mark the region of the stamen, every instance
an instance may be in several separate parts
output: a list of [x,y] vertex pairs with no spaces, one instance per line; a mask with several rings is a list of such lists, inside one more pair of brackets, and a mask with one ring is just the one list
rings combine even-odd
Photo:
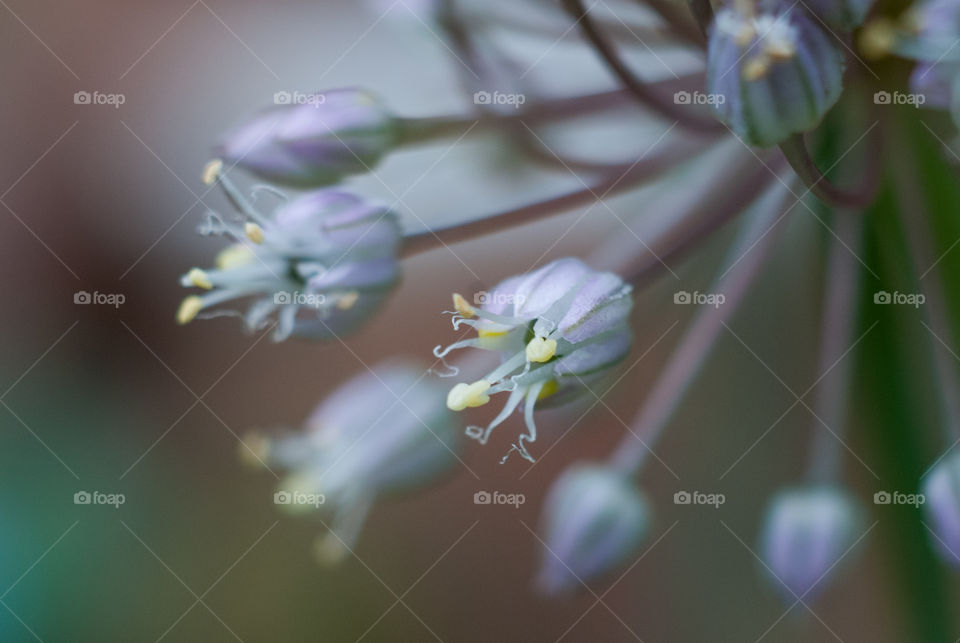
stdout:
[[354,290],[345,294],[336,301],[336,307],[341,310],[349,310],[355,305],[359,298],[359,292]]
[[248,239],[254,243],[258,244],[262,244],[264,240],[264,232],[260,225],[252,222],[247,222],[244,227],[244,231]]
[[184,325],[193,320],[203,307],[204,303],[200,297],[196,296],[187,296],[182,302],[176,314],[176,320],[179,325]]
[[199,268],[192,268],[187,275],[187,281],[194,286],[207,290],[213,289],[213,285],[209,277],[206,272]]
[[201,175],[203,184],[208,185],[212,185],[217,180],[221,173],[223,168],[223,161],[220,159],[213,159],[206,164]]
[[557,347],[557,341],[553,339],[548,339],[541,337],[535,337],[527,344],[525,352],[527,360],[531,362],[544,363],[550,360],[556,355]]
[[473,318],[476,314],[474,307],[470,304],[467,301],[463,296],[457,293],[453,293],[453,301],[455,309],[463,318]]
[[477,407],[482,406],[489,402],[490,398],[486,393],[491,386],[489,382],[485,380],[480,380],[472,384],[460,383],[453,387],[449,393],[447,399],[447,407],[452,410],[457,411],[461,411],[469,407]]
[[233,244],[220,252],[215,259],[215,265],[222,270],[226,270],[238,267],[246,264],[252,261],[254,257],[254,252],[250,247],[244,244]]

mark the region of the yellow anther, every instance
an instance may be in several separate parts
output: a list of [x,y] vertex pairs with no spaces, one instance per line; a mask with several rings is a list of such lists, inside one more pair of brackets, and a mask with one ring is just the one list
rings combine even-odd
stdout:
[[488,403],[490,398],[486,393],[492,384],[484,380],[480,380],[471,384],[461,383],[454,386],[449,393],[447,399],[447,407],[452,410],[457,411],[461,411],[467,408],[478,407]]
[[226,270],[240,266],[249,263],[255,256],[253,251],[248,245],[242,244],[233,244],[222,250],[217,256],[215,260],[216,267],[222,270]]
[[350,310],[356,303],[360,296],[358,291],[352,291],[345,294],[336,301],[336,307],[341,310]]
[[771,58],[779,61],[788,60],[794,57],[796,53],[796,48],[794,44],[786,39],[781,40],[771,40],[767,42],[764,51]]
[[498,331],[478,329],[477,333],[479,338],[493,338],[500,337],[506,335],[508,331]]
[[187,278],[191,284],[197,287],[208,290],[212,289],[213,285],[205,271],[199,268],[193,268],[188,273]]
[[457,293],[453,293],[453,301],[455,310],[463,317],[467,318],[471,318],[475,316],[476,312],[473,306],[461,295]]
[[770,63],[768,58],[764,56],[759,56],[750,60],[744,65],[742,74],[745,80],[750,81],[755,81],[764,77],[768,72],[770,67]]
[[538,401],[549,397],[555,394],[559,388],[559,385],[556,379],[551,379],[545,383],[537,397]]
[[221,173],[223,168],[223,161],[219,159],[214,159],[206,164],[201,175],[202,181],[205,185],[211,185],[217,180]]
[[557,347],[557,341],[553,339],[548,339],[540,337],[535,337],[526,345],[526,359],[531,362],[543,363],[548,361],[555,356]]
[[248,239],[254,243],[261,244],[264,239],[264,231],[258,224],[251,222],[247,222],[244,227],[244,231]]
[[864,26],[860,34],[859,41],[860,50],[866,58],[876,60],[884,57],[892,51],[897,41],[897,31],[895,23],[887,18],[878,18],[871,21]]
[[187,296],[182,302],[176,314],[176,320],[179,325],[184,325],[192,321],[203,308],[203,300],[197,296]]

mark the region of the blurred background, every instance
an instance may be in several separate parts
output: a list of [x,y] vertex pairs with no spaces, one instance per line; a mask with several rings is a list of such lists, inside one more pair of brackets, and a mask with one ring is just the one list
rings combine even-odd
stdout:
[[[428,359],[434,346],[450,342],[449,293],[486,288],[543,255],[582,254],[618,223],[606,210],[580,220],[578,211],[536,226],[422,255],[405,264],[404,283],[385,310],[345,345],[290,341],[278,345],[226,318],[179,328],[173,322],[185,269],[206,263],[220,245],[194,233],[203,211],[229,207],[198,180],[216,137],[282,92],[362,85],[378,92],[401,114],[448,114],[466,106],[449,51],[402,3],[187,0],[181,2],[5,0],[0,8],[3,96],[0,100],[0,263],[3,267],[0,360],[0,641],[557,641],[901,641],[912,640],[917,574],[940,601],[956,588],[921,545],[905,547],[902,517],[911,507],[885,507],[848,568],[810,607],[783,602],[753,554],[766,500],[799,476],[813,418],[798,404],[767,433],[796,397],[735,339],[725,336],[662,442],[642,481],[657,513],[645,556],[618,583],[613,577],[568,600],[540,599],[530,585],[543,551],[534,533],[545,488],[570,462],[608,454],[651,383],[682,333],[668,333],[619,386],[534,467],[518,459],[498,465],[514,430],[504,431],[486,447],[470,444],[453,475],[423,492],[378,503],[352,557],[336,568],[320,567],[309,553],[320,523],[281,515],[271,501],[276,479],[240,465],[237,438],[253,427],[297,426],[326,393],[367,364],[397,353]],[[489,139],[441,145],[389,157],[377,173],[401,199],[410,229],[467,218],[570,185],[570,178],[522,168]],[[809,217],[797,217],[733,328],[791,389],[804,392],[815,380],[825,234]],[[848,440],[864,462],[845,461],[846,480],[862,498],[909,476],[888,453],[864,444],[876,401],[865,398]],[[638,356],[688,312],[664,305],[677,285],[660,282],[643,292],[635,312]],[[693,290],[708,286],[729,233],[725,230],[690,262],[672,266]],[[674,505],[676,490],[722,492],[728,500],[720,509]],[[570,415],[552,411],[542,421],[541,454],[570,427]],[[527,501],[519,508],[473,504],[477,490],[523,493]],[[123,493],[122,507],[75,505],[74,493]],[[608,201],[629,222],[649,199],[641,193]],[[123,105],[75,104],[75,92],[122,95]],[[123,296],[122,305],[75,304],[80,291]],[[391,199],[383,184],[366,176],[349,182],[358,192]],[[563,67],[562,50],[546,41],[529,44]],[[897,343],[889,328],[870,341]]]

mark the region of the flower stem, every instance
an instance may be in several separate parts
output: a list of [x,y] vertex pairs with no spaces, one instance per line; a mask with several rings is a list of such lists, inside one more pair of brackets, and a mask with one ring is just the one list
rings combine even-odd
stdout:
[[401,256],[407,258],[438,247],[450,245],[527,224],[577,208],[632,188],[665,172],[689,156],[689,150],[675,147],[655,157],[638,161],[625,172],[618,171],[610,173],[590,186],[534,203],[525,205],[485,217],[438,229],[432,229],[406,236],[403,242]]
[[851,190],[838,187],[826,178],[820,171],[809,152],[802,134],[795,134],[779,145],[780,149],[806,188],[825,204],[840,208],[860,209],[870,204],[877,191],[879,174],[878,161],[880,157],[878,139],[875,135],[872,139],[873,144],[867,155],[868,168],[861,179],[860,184]]
[[732,265],[713,285],[712,292],[724,294],[725,300],[722,305],[701,308],[648,395],[633,423],[631,432],[625,436],[611,458],[612,465],[635,475],[639,473],[651,448],[667,425],[715,344],[721,330],[736,310],[756,277],[776,237],[772,231],[784,197],[782,185],[777,182],[763,197],[729,253],[728,262]]
[[563,0],[563,5],[612,72],[637,99],[643,105],[672,121],[676,121],[689,130],[700,132],[714,132],[724,127],[712,117],[697,115],[682,109],[664,96],[654,91],[635,75],[621,58],[614,45],[602,34],[581,0]]
[[707,36],[709,27],[712,23],[714,18],[714,10],[709,0],[689,0],[690,9],[704,37]]

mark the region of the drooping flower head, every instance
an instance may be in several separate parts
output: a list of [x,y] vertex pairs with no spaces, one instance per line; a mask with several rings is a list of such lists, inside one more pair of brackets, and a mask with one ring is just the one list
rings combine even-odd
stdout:
[[791,489],[779,493],[770,504],[761,541],[761,555],[764,562],[775,577],[772,581],[790,603],[825,587],[829,583],[827,577],[846,556],[850,548],[863,533],[864,527],[863,509],[855,500],[842,490],[829,486]]
[[[386,494],[405,491],[430,482],[456,465],[461,433],[456,416],[443,405],[444,390],[436,381],[426,376],[427,370],[407,361],[388,361],[347,381],[321,402],[307,420],[302,431],[274,434],[254,433],[245,438],[241,454],[252,463],[289,470],[290,474],[280,482],[278,493],[285,509],[298,513],[318,510],[333,516],[332,531],[320,541],[318,553],[328,560],[345,554],[341,541],[352,548],[373,500]],[[323,498],[323,505],[297,501],[300,497]]]
[[546,548],[543,553],[537,585],[547,595],[567,594],[587,582],[624,564],[635,554],[649,531],[650,512],[647,500],[626,473],[608,466],[579,464],[569,468],[553,484],[546,501],[541,527]]
[[218,161],[208,170],[208,179],[219,181],[242,216],[233,222],[211,213],[200,232],[226,236],[234,242],[218,255],[215,270],[192,269],[182,277],[182,285],[207,290],[208,294],[187,296],[176,315],[182,325],[197,317],[239,313],[219,310],[204,314],[207,309],[238,299],[253,298],[244,318],[247,329],[259,329],[275,314],[278,322],[275,339],[279,341],[293,334],[304,337],[324,338],[351,331],[381,305],[400,276],[397,254],[401,233],[395,213],[380,205],[369,203],[352,194],[331,188],[309,192],[279,206],[270,218],[260,214],[220,172]]
[[842,88],[843,58],[835,42],[816,19],[795,6],[777,4],[774,8],[761,10],[748,1],[718,11],[710,33],[707,66],[707,92],[725,98],[713,102],[719,118],[747,143],[765,147],[780,143],[791,135],[813,129],[839,98]]
[[229,162],[273,182],[302,187],[315,187],[333,184],[349,175],[365,172],[377,164],[383,155],[393,147],[399,134],[396,122],[378,97],[362,89],[339,89],[308,95],[281,93],[277,95],[281,103],[263,112],[228,134],[218,147],[217,154]]
[[492,394],[509,392],[508,400],[499,415],[485,428],[471,426],[467,430],[469,436],[485,444],[492,430],[501,423],[523,402],[527,434],[520,437],[512,449],[532,461],[524,443],[537,439],[533,413],[536,405],[562,403],[588,391],[588,385],[609,374],[611,367],[627,356],[632,340],[627,318],[632,306],[631,287],[615,274],[593,270],[577,258],[563,258],[532,272],[506,279],[489,292],[479,295],[476,308],[459,295],[454,295],[455,313],[453,323],[456,330],[464,323],[477,329],[478,337],[457,342],[443,349],[438,346],[434,353],[440,359],[456,348],[471,347],[500,352],[503,359],[500,365],[479,381],[454,385],[447,398],[448,407],[457,411],[486,404]]

